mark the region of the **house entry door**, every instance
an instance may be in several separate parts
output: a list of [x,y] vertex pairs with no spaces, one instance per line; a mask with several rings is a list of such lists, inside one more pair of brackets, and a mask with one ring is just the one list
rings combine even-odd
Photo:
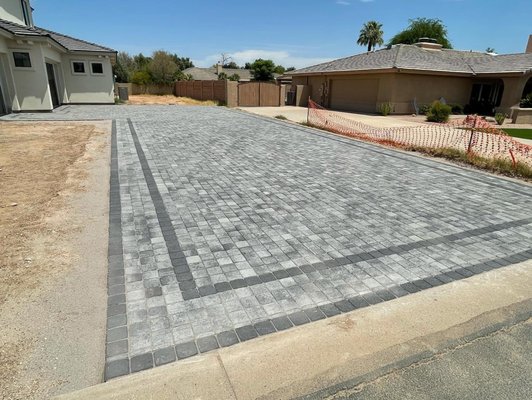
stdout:
[[53,64],[47,63],[46,64],[48,79],[52,101],[53,107],[55,108],[60,106],[58,94],[55,76],[55,73]]

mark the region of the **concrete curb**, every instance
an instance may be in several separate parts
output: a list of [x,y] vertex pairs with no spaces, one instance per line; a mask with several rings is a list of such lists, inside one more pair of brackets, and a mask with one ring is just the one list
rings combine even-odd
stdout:
[[310,400],[326,398],[344,390],[348,390],[354,387],[374,380],[390,373],[410,366],[414,364],[426,361],[440,354],[471,342],[477,339],[488,336],[501,330],[508,328],[532,318],[532,298],[519,303],[490,312],[481,315],[463,324],[450,328],[446,331],[435,333],[421,340],[429,344],[434,340],[438,341],[438,337],[450,335],[455,336],[436,344],[432,350],[427,350],[399,360],[379,368],[364,375],[354,377],[349,380],[308,395],[297,397],[301,400]]
[[532,315],[532,261],[495,270],[414,294],[268,336],[171,364],[131,375],[60,397],[62,399],[226,399],[287,399],[300,397],[315,398],[340,390],[347,385],[373,379],[390,371],[430,358],[446,349],[452,348],[528,318]]

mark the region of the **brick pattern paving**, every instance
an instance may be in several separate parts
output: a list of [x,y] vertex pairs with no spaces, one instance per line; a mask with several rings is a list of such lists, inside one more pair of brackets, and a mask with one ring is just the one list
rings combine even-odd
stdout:
[[529,209],[532,190],[529,186],[295,126],[219,108],[183,107],[71,107],[48,114],[11,116],[7,119],[114,119],[110,206],[109,293],[106,379],[156,366],[387,300],[532,258],[532,219]]

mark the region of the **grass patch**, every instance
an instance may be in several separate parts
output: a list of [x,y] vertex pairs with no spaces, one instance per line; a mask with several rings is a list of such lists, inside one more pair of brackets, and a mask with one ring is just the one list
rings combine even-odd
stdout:
[[532,179],[532,167],[522,162],[518,161],[514,167],[513,162],[510,160],[499,158],[488,158],[473,154],[469,154],[465,151],[449,148],[433,149],[421,147],[409,147],[404,150],[420,152],[435,157],[442,158],[462,164],[474,166],[474,167],[507,176],[527,179],[528,180]]
[[287,120],[288,118],[283,115],[276,115],[274,118],[281,120]]
[[526,139],[531,139],[532,141],[532,129],[520,129],[514,128],[506,129],[507,128],[503,129],[507,134],[513,137],[523,138]]

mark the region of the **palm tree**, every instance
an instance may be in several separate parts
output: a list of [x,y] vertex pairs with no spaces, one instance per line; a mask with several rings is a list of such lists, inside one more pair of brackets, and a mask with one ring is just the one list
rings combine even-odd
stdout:
[[368,45],[368,52],[375,49],[376,45],[381,45],[384,43],[383,36],[382,25],[376,21],[369,21],[364,24],[362,29],[360,30],[360,34],[356,44],[363,45]]

